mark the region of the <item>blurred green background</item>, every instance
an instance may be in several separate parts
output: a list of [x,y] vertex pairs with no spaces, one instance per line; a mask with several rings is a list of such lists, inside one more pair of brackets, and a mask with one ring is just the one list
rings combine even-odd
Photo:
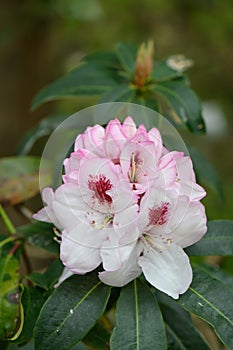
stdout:
[[229,0],[218,1],[214,0],[172,0],[168,1],[160,0],[41,0],[1,0],[0,23],[0,43],[1,47],[0,62],[1,81],[0,86],[0,150],[1,156],[13,155],[22,135],[41,119],[49,114],[56,112],[72,113],[87,105],[87,101],[80,98],[63,102],[46,104],[34,112],[30,112],[31,101],[39,89],[76,66],[84,55],[93,51],[113,49],[116,43],[123,42],[139,45],[142,41],[153,39],[155,43],[155,58],[160,59],[169,55],[183,53],[194,60],[195,65],[189,72],[192,86],[203,102],[204,112],[208,132],[207,136],[195,136],[185,132],[184,139],[194,144],[216,167],[222,179],[226,196],[226,205],[219,201],[216,194],[210,193],[208,197],[208,214],[210,218],[233,218],[232,202],[233,198],[233,167],[232,146],[233,128],[232,77],[233,55],[232,45],[233,31],[233,2]]

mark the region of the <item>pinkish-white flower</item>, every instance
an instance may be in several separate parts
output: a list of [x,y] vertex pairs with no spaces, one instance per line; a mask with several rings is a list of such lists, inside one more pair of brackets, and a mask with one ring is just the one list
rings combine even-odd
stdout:
[[192,271],[188,257],[183,249],[199,240],[206,231],[206,218],[204,208],[200,201],[205,195],[205,191],[196,182],[191,160],[181,152],[174,151],[170,152],[164,147],[160,133],[155,127],[147,132],[144,124],[137,127],[131,117],[127,117],[122,125],[117,119],[110,121],[105,129],[99,125],[88,127],[84,133],[78,136],[75,142],[74,152],[64,162],[63,184],[54,192],[48,188],[43,190],[42,196],[46,206],[33,216],[38,220],[52,222],[61,231],[60,257],[65,267],[58,284],[61,283],[73,273],[84,274],[95,269],[102,264],[103,271],[99,273],[99,277],[104,283],[114,286],[124,286],[143,272],[144,276],[153,286],[175,298],[187,290],[192,280]]

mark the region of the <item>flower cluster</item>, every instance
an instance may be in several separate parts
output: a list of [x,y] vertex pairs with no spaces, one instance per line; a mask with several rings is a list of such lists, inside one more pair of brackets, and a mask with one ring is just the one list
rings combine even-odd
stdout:
[[192,271],[188,257],[183,249],[199,240],[206,233],[206,218],[204,208],[200,201],[205,195],[205,191],[196,182],[191,160],[181,152],[174,151],[170,152],[164,147],[160,133],[155,127],[149,131],[142,125],[137,128],[132,118],[128,116],[122,124],[117,119],[111,120],[105,128],[99,125],[88,127],[84,133],[78,136],[75,142],[74,151],[64,162],[63,183],[54,193],[50,187],[43,190],[42,196],[46,206],[34,215],[35,219],[53,223],[61,233],[60,257],[65,267],[59,283],[72,274],[84,274],[95,269],[102,263],[103,271],[99,273],[100,281],[113,286],[123,286],[143,273],[145,277],[153,286],[175,298],[186,291],[192,281]]

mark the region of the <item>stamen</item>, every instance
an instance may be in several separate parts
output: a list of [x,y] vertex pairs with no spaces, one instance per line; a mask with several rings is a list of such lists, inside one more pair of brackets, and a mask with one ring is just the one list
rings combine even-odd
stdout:
[[61,232],[55,227],[53,227],[53,230],[55,234],[58,238],[61,238],[62,236]]
[[137,182],[138,173],[140,168],[139,168],[143,161],[142,160],[138,155],[133,152],[132,152],[131,156],[130,165],[130,169],[128,174],[130,182],[133,183]]
[[134,151],[131,156],[131,160],[130,167],[129,176],[130,182],[135,182],[136,178],[135,180],[136,165],[135,154]]
[[53,237],[54,241],[55,241],[60,244],[61,244],[61,239],[57,238],[58,237]]
[[164,242],[159,243],[157,239],[156,241],[149,237],[148,234],[145,234],[143,237],[143,241],[146,247],[148,252],[152,249],[151,248],[156,250],[157,251],[161,252],[167,249],[165,244],[162,243]]
[[103,224],[98,225],[100,226],[96,225],[95,221],[93,224],[92,222],[92,226],[93,226],[97,229],[102,229],[104,228],[112,221],[113,217],[114,216],[107,216],[102,223]]

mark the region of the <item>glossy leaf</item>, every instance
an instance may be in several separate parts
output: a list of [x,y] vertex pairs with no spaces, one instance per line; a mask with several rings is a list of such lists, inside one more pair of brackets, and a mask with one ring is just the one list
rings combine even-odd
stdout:
[[27,275],[27,279],[34,283],[37,286],[47,291],[52,288],[52,287],[58,280],[58,279],[62,273],[64,266],[61,262],[60,259],[56,259],[43,274],[36,272],[34,272],[28,276]]
[[94,350],[96,350],[92,348],[92,349],[89,348],[91,347],[87,347],[83,342],[79,342],[79,343],[74,346],[75,347],[70,348],[70,350]]
[[168,105],[173,110],[183,123],[187,125],[193,132],[197,133],[201,133],[205,132],[205,128],[204,121],[202,117],[201,106],[199,101],[196,95],[188,86],[181,82],[177,81],[169,81],[165,82],[158,83],[151,87],[154,92],[163,98]]
[[186,251],[189,255],[202,256],[206,256],[217,255],[226,256],[233,255],[233,220],[213,220],[208,222],[208,228],[207,232],[200,241],[191,246],[186,249]]
[[19,344],[21,345],[19,345],[15,343],[11,343],[9,349],[10,350],[34,350],[34,342],[32,341],[24,345]]
[[157,291],[157,296],[166,326],[168,341],[168,349],[170,350],[174,349],[187,350],[207,350],[210,348],[199,333],[194,326],[191,318],[189,314],[177,304],[177,302],[163,293]]
[[178,303],[185,309],[201,318],[211,324],[220,339],[229,349],[233,349],[233,317],[232,310],[233,290],[224,285],[218,280],[214,278],[207,273],[195,267],[193,270],[194,275],[192,283],[188,291],[178,299]]
[[[0,159],[0,202],[9,204],[14,205],[26,200],[32,197],[39,192],[39,173],[40,157],[26,156],[19,156],[15,157],[9,157]],[[43,177],[43,180],[48,186],[51,182],[49,167],[49,162],[47,162],[47,168],[40,172],[40,176]]]
[[50,252],[57,254],[59,254],[59,245],[58,243],[54,241],[54,236],[53,225],[48,223],[40,222],[32,222],[32,223],[21,226],[16,229],[23,235],[23,236],[27,241],[28,243],[32,245],[37,246]]
[[159,350],[166,349],[166,338],[164,325],[159,307],[155,296],[147,285],[138,280],[135,280],[123,288],[117,304],[116,317],[116,324],[110,342],[110,346],[111,350],[152,350]]
[[199,152],[192,147],[189,147],[189,151],[194,167],[196,173],[197,181],[202,184],[206,186],[207,186],[215,191],[219,194],[221,199],[223,200],[224,196],[222,187],[221,180],[214,166]]
[[166,62],[168,61],[166,60],[162,60],[162,61],[154,63],[154,68],[152,72],[151,77],[152,79],[159,82],[161,81],[165,81],[174,79],[182,76],[183,74],[180,72],[169,67]]
[[119,67],[119,62],[115,54],[110,52],[105,52],[103,53],[98,53],[85,57],[80,65],[65,76],[57,80],[40,91],[36,96],[32,104],[32,109],[36,108],[42,104],[48,101],[69,97],[81,95],[99,95],[107,91],[117,85],[117,80],[118,76],[115,69]]
[[131,88],[126,85],[122,85],[118,87],[117,87],[103,95],[101,99],[100,98],[100,103],[111,102],[131,102],[133,98],[135,95],[135,90]]
[[120,61],[122,66],[128,74],[130,78],[132,74],[134,71],[136,58],[137,50],[136,46],[124,44],[123,43],[119,43],[116,47],[116,53]]
[[62,350],[69,349],[80,341],[90,330],[101,316],[106,306],[110,292],[110,287],[103,284],[98,279],[96,271],[83,276],[74,275],[60,285],[47,300],[42,309],[35,329],[35,350]]
[[0,339],[4,339],[11,338],[20,330],[23,321],[22,316],[22,307],[20,301],[21,293],[21,289],[19,285],[19,260],[14,255],[14,251],[18,243],[13,247],[8,254],[3,254],[1,247],[0,250]]
[[32,287],[24,285],[24,288],[21,301],[23,306],[24,312],[24,322],[22,330],[19,337],[16,339],[16,343],[22,344],[28,342],[33,336],[33,332],[35,324],[42,306],[44,303],[46,299],[45,293],[40,289],[36,287]]
[[83,340],[83,341],[86,345],[90,346],[91,349],[100,350],[108,350],[109,348],[109,341],[110,335],[109,331],[106,330],[100,322],[98,322],[90,331],[85,337]]
[[153,95],[148,92],[142,96],[135,96],[132,100],[131,102],[137,104],[147,107],[158,112],[160,111],[159,103]]
[[41,120],[36,126],[31,129],[24,135],[19,144],[16,150],[17,154],[23,155],[29,153],[34,144],[41,138],[50,134],[68,117],[63,115],[58,115],[56,116],[50,116]]
[[205,264],[198,264],[198,270],[203,271],[209,275],[213,278],[217,280],[218,280],[225,285],[226,285],[233,290],[233,275],[230,274],[225,271],[221,268],[217,266]]

